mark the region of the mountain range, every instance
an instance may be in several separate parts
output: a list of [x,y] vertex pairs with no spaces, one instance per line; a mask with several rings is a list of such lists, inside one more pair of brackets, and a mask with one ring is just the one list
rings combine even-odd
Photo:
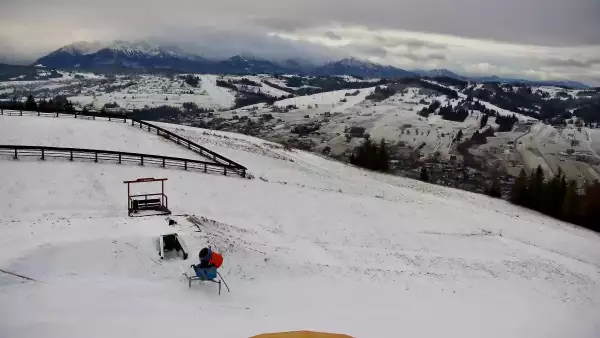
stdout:
[[424,70],[418,70],[410,71],[387,65],[383,65],[354,58],[348,58],[319,65],[315,65],[295,60],[272,61],[255,57],[238,55],[222,60],[216,60],[208,59],[196,54],[186,52],[177,46],[153,45],[146,42],[137,42],[115,41],[110,43],[80,42],[65,46],[42,57],[36,61],[33,65],[43,65],[50,68],[67,69],[81,69],[102,72],[136,71],[141,72],[158,71],[191,72],[226,74],[273,73],[284,73],[325,76],[340,75],[349,75],[361,77],[409,77],[413,76],[430,77],[446,77],[464,80],[473,80],[484,82],[524,83],[534,85],[550,85],[584,89],[589,87],[581,83],[572,81],[532,81],[528,80],[503,78],[495,76],[477,77],[462,76],[446,69]]

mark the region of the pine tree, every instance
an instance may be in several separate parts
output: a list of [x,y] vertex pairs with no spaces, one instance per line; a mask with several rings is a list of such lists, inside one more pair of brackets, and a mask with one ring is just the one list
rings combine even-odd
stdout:
[[526,171],[522,169],[519,174],[512,189],[510,197],[510,201],[515,204],[524,206],[529,199],[528,194],[528,190],[529,182]]
[[543,211],[544,194],[545,190],[544,175],[542,167],[538,166],[536,170],[532,175],[530,180],[528,189],[529,193],[529,199],[528,206],[538,211]]
[[26,110],[30,110],[34,111],[37,110],[37,104],[34,98],[31,94],[29,94],[25,103],[24,109]]
[[579,196],[577,193],[577,185],[576,181],[572,180],[568,183],[560,212],[561,219],[570,222],[576,222],[579,217]]
[[389,169],[389,154],[387,149],[386,144],[384,139],[381,139],[380,144],[378,151],[378,166],[377,170],[384,171],[388,171]]
[[494,178],[488,188],[486,188],[485,192],[488,196],[496,198],[501,198],[502,196],[500,184],[498,179]]
[[597,231],[600,231],[600,182],[596,181],[595,183],[586,187],[585,195],[583,199],[583,216],[581,222],[590,229]]
[[546,184],[545,188],[545,192],[542,198],[542,206],[545,213],[554,217],[560,217],[561,212],[561,208],[565,199],[565,191],[562,187],[564,176],[562,169],[559,167],[554,177]]
[[481,119],[480,124],[480,129],[486,126],[488,122],[489,116],[484,114]]
[[430,178],[429,179],[429,174],[426,167],[423,167],[420,172],[420,180],[425,182],[429,182]]
[[462,129],[460,129],[457,134],[456,136],[456,140],[459,142],[460,142],[463,136],[463,134]]

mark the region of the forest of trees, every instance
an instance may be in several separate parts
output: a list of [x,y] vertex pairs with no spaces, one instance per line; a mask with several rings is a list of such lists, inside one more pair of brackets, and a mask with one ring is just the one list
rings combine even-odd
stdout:
[[596,181],[588,185],[582,189],[578,189],[576,181],[567,181],[564,174],[560,168],[555,176],[550,180],[545,180],[542,168],[538,167],[529,177],[524,170],[522,170],[512,189],[510,197],[511,202],[540,212],[558,219],[580,225],[596,231],[600,231],[600,183]]
[[508,116],[497,114],[495,119],[495,123],[499,125],[498,132],[508,132],[513,130],[514,124],[518,122],[518,118],[514,115]]
[[355,149],[350,158],[350,163],[357,166],[372,170],[385,172],[389,170],[389,154],[384,138],[380,141],[379,145],[371,141],[370,138],[366,138],[363,144]]
[[200,84],[200,79],[198,76],[188,75],[184,77],[183,76],[183,80],[189,85],[193,87],[198,87]]
[[382,101],[396,94],[396,91],[392,88],[388,86],[389,87],[386,87],[376,86],[373,92],[367,96],[366,97],[367,100],[373,100]]
[[457,99],[459,98],[458,93],[457,91],[443,86],[426,81],[419,79],[419,85],[420,85],[424,88],[435,90],[445,95],[450,99]]
[[427,107],[422,109],[418,114],[419,115],[426,118],[431,114],[435,113],[436,110],[441,107],[441,102],[436,100],[435,100]]
[[70,112],[74,111],[74,107],[71,101],[68,100],[65,96],[59,95],[51,99],[47,100],[43,99],[36,101],[34,97],[30,94],[24,103],[13,98],[12,100],[8,101],[0,101],[0,108],[7,109],[19,110],[42,111],[65,111]]
[[453,107],[453,106],[449,104],[441,107],[439,111],[439,114],[443,119],[458,122],[462,122],[469,116],[469,112],[464,108],[460,106]]

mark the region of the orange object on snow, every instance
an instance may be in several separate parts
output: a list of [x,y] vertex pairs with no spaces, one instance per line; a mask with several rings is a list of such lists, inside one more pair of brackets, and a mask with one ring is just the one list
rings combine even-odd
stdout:
[[223,262],[223,256],[215,252],[212,252],[212,255],[210,261],[209,259],[209,263],[213,264],[216,268],[220,268]]

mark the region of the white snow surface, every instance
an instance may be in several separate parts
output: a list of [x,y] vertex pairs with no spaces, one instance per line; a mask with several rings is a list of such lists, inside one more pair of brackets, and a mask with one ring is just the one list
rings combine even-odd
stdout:
[[[164,124],[163,125],[247,166],[257,178],[253,179],[126,165],[0,159],[0,269],[36,279],[31,282],[0,271],[0,337],[151,337],[205,335],[216,337],[245,337],[264,332],[304,329],[344,333],[358,337],[599,337],[600,333],[600,235],[484,196],[357,169],[306,152],[285,150],[275,144],[242,135]],[[167,177],[166,191],[173,214],[195,215],[199,229],[183,215],[174,217],[180,224],[170,228],[164,217],[126,218],[124,180],[140,177]],[[191,290],[179,277],[196,259],[197,251],[208,243],[223,254],[226,260],[220,271],[233,292],[218,296],[215,285],[192,285]],[[59,121],[65,128],[47,127],[61,145],[77,137],[68,133],[80,127],[76,119],[39,118],[39,126],[17,123],[10,127],[35,140],[39,127]],[[191,251],[189,260],[159,260],[154,241],[159,234],[177,232]],[[95,128],[79,135],[81,143],[93,138],[105,140],[106,128],[120,128],[116,122],[88,121]],[[157,136],[129,129],[131,138]]]
[[[364,98],[374,91],[375,87],[370,88],[341,90],[326,92],[305,96],[301,96],[282,100],[275,102],[275,105],[281,107],[285,107],[289,105],[294,105],[300,108],[305,108],[309,106],[322,105],[331,105],[332,109],[331,112],[342,111],[356,105],[366,99]],[[346,96],[346,94],[350,94],[359,91],[358,95],[352,96]],[[348,102],[341,102],[345,99]]]
[[161,137],[151,134],[138,126],[134,127],[129,123],[118,121],[77,119],[70,117],[63,117],[59,118],[49,117],[23,116],[0,116],[0,144],[7,145],[51,146],[58,147],[84,148],[133,152],[206,160],[194,152],[189,150]]

